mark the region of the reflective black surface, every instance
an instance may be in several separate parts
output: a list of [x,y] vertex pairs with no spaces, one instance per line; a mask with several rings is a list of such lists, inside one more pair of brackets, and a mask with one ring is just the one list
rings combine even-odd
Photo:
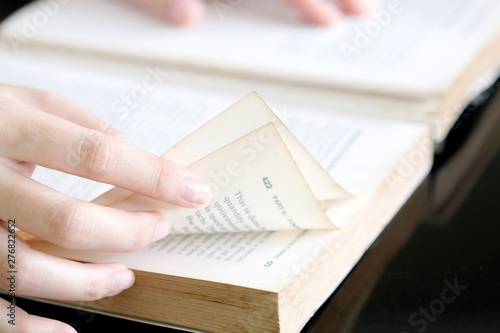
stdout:
[[14,0],[10,1],[3,1],[0,6],[0,20],[2,20],[8,16],[10,14],[24,5],[30,2],[30,0]]
[[[421,224],[407,244],[394,259],[375,288],[356,323],[354,332],[379,332],[383,331],[400,332],[500,332],[500,163],[500,155],[498,152],[473,189],[453,216],[443,224],[436,224],[431,221],[425,221]],[[450,290],[449,283],[460,285],[455,295],[443,289]]]

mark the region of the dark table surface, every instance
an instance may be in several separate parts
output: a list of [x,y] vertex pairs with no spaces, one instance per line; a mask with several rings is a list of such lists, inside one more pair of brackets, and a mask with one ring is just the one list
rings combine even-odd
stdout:
[[[443,224],[436,224],[431,221],[424,221],[419,227],[405,246],[395,257],[372,293],[356,323],[354,332],[500,332],[500,152],[498,152],[465,200],[452,217]],[[455,289],[455,294],[445,290]]]

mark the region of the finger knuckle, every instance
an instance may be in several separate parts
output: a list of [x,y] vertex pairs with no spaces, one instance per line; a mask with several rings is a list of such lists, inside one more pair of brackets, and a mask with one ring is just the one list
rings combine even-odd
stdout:
[[83,137],[79,145],[77,152],[77,159],[84,173],[96,175],[101,174],[109,170],[112,158],[111,141],[108,136],[103,133],[96,131],[91,131]]
[[18,147],[30,141],[34,140],[34,134],[38,130],[40,125],[35,122],[29,122],[23,121],[22,115],[27,114],[33,114],[37,110],[11,99],[4,98],[0,96],[0,141],[4,148],[13,147]]
[[150,196],[162,199],[166,199],[171,193],[173,188],[172,183],[172,179],[169,178],[167,169],[161,164],[157,164],[153,169],[151,175],[151,181],[152,187],[151,185],[152,192],[151,190]]
[[163,168],[159,165],[154,167],[152,174],[152,184],[154,184],[154,186],[152,186],[154,193],[152,193],[153,195],[161,197],[164,192],[165,185],[164,182],[164,174],[165,172]]
[[148,244],[151,238],[151,225],[146,223],[142,224],[144,225],[138,224],[134,231],[133,236],[130,242],[123,251],[134,251],[138,250],[142,248]]
[[82,226],[84,226],[87,219],[87,214],[84,209],[68,200],[64,200],[52,207],[52,211],[49,215],[51,216],[48,221],[48,233],[54,237],[54,243],[64,247],[68,247],[70,248],[74,247],[77,241],[81,237],[82,231]]
[[111,287],[111,281],[106,281],[106,279],[101,276],[92,275],[87,278],[85,287],[83,289],[84,291],[82,297],[82,301],[95,301],[107,296],[109,294]]

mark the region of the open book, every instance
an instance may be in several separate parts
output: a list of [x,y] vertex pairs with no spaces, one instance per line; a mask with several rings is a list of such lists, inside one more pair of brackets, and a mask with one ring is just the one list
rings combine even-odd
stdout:
[[294,105],[300,104],[328,109],[333,105],[349,112],[365,112],[426,122],[431,125],[435,141],[441,142],[470,98],[489,85],[496,77],[500,63],[500,2],[492,0],[471,1],[465,0],[408,1],[381,0],[371,14],[364,18],[351,18],[332,28],[304,26],[279,1],[213,1],[207,4],[208,16],[202,24],[186,29],[172,28],[116,1],[102,0],[73,0],[66,2],[47,5],[42,2],[34,3],[10,18],[2,26],[3,37],[13,49],[23,50],[28,44],[95,54],[100,57],[129,60],[175,68],[182,68],[206,73],[212,83],[233,91],[242,96],[249,91],[258,90],[266,100],[285,100]]
[[[179,218],[178,235],[172,235],[140,251],[124,254],[69,251],[38,240],[28,242],[34,249],[77,260],[97,262],[121,261],[136,272],[136,285],[118,296],[91,303],[72,303],[76,307],[90,309],[114,315],[192,330],[222,332],[243,330],[256,331],[298,331],[337,287],[426,176],[430,168],[433,150],[428,127],[424,124],[342,112],[334,109],[330,111],[274,102],[271,110],[255,93],[219,114],[241,97],[216,89],[202,89],[181,83],[185,73],[168,72],[168,79],[179,78],[174,86],[166,80],[126,114],[113,106],[144,81],[154,69],[96,59],[83,59],[56,53],[39,51],[16,53],[7,48],[0,48],[0,67],[3,82],[59,92],[108,121],[125,134],[134,145],[159,155],[170,149],[164,156],[186,166],[192,166],[212,184],[216,196],[210,207],[220,222],[226,222],[228,231],[235,231],[224,217],[232,218],[232,225],[245,229],[237,216],[248,219],[246,225],[257,230],[266,225],[267,231],[215,232],[214,221],[206,211],[187,211],[161,205],[119,189],[39,167],[33,176],[36,180],[75,197],[128,209],[140,209],[142,204],[164,211],[174,219]],[[267,226],[282,221],[281,226]]]
[[[382,1],[374,16],[349,20],[333,30],[300,25],[269,7],[271,17],[259,16],[251,10],[262,1],[240,2],[231,12],[210,5],[206,23],[187,30],[175,29],[111,0],[76,0],[65,2],[35,2],[1,24],[0,67],[3,82],[59,92],[106,120],[127,135],[132,144],[160,155],[170,148],[164,156],[203,175],[216,195],[211,203],[199,210],[182,210],[118,189],[38,167],[33,178],[72,196],[125,209],[157,208],[175,222],[173,235],[142,250],[127,254],[72,252],[37,240],[29,244],[40,250],[83,261],[121,261],[136,271],[136,286],[117,296],[96,302],[72,305],[136,319],[206,331],[297,331],[334,290],[426,176],[432,161],[431,135],[436,142],[443,138],[464,103],[488,81],[485,75],[496,70],[500,60],[498,42],[500,4],[493,1],[435,1],[431,4],[419,1]],[[255,89],[271,108],[253,93],[223,112],[231,104]]]
[[[218,332],[246,331],[265,332],[297,332],[340,282],[374,239],[420,183],[429,170],[431,158],[429,134],[425,127],[400,124],[371,122],[390,132],[406,130],[405,145],[389,145],[392,157],[397,159],[390,172],[378,175],[379,183],[369,190],[358,185],[355,174],[344,178],[344,188],[335,181],[338,170],[334,165],[327,173],[256,93],[252,93],[224,111],[182,140],[162,156],[194,170],[211,185],[215,195],[210,202],[197,209],[180,208],[117,188],[110,190],[93,201],[100,204],[127,210],[157,210],[163,213],[173,225],[172,235],[142,250],[126,254],[74,251],[61,248],[41,240],[31,240],[30,245],[37,250],[77,260],[97,262],[120,261],[134,269],[137,277],[136,285],[116,297],[95,302],[72,304],[117,315],[190,329]],[[345,151],[337,154],[339,164],[349,164]],[[407,170],[403,161],[417,163]],[[343,147],[352,151],[369,148],[365,143],[364,148]],[[359,136],[368,137],[360,131]]]

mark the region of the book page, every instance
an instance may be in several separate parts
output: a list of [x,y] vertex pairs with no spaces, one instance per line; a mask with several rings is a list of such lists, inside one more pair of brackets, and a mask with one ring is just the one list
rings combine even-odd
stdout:
[[[257,75],[266,79],[272,78],[294,83],[303,83],[363,91],[367,93],[397,94],[422,98],[442,93],[479,51],[499,32],[500,18],[500,5],[498,1],[439,0],[430,2],[403,0],[379,0],[374,10],[363,18],[347,17],[339,25],[327,28],[305,25],[290,13],[290,9],[277,1],[214,1],[207,4],[208,14],[201,24],[184,29],[171,26],[116,1],[102,0],[73,0],[59,5],[51,12],[40,2],[36,2],[6,21],[2,26],[4,37],[14,48],[20,49],[29,42],[45,43],[62,46],[67,49],[94,51],[104,55],[125,55],[131,58],[220,71],[238,75]],[[44,25],[33,20],[39,16],[48,16]]]
[[[269,123],[194,162],[188,167],[206,181],[212,190],[213,196],[209,203],[198,209],[187,209],[174,206],[136,194],[126,198],[115,204],[109,206],[121,209],[137,211],[156,210],[162,213],[172,225],[172,234],[183,233],[204,233],[254,231],[312,229],[322,229],[334,227],[325,214],[273,123]],[[208,142],[217,131],[211,133],[206,137],[196,132],[204,142]]]
[[[239,101],[181,141],[162,156],[186,167],[206,154],[219,148],[224,144],[231,142],[243,133],[261,126],[269,122],[273,123],[280,136],[318,201],[331,200],[348,196],[345,190],[340,187],[315,160],[284,124],[259,96],[254,92]],[[251,151],[245,150],[251,155]],[[217,133],[216,137],[212,133]],[[257,144],[254,148],[259,148]]]

